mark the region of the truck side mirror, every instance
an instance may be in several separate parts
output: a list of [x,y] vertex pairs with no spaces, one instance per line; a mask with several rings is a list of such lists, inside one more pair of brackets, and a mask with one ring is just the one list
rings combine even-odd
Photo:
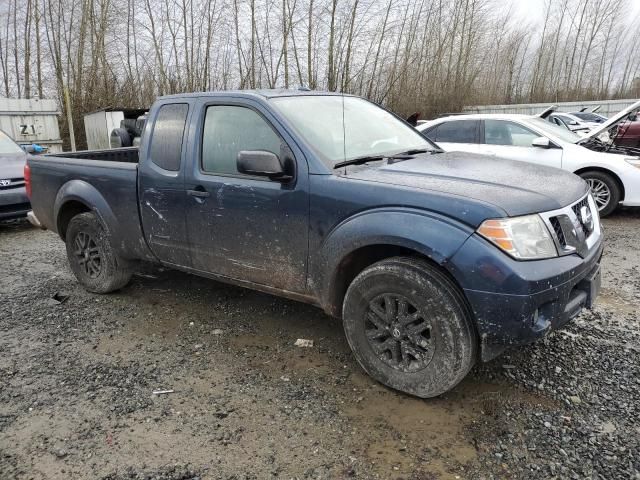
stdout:
[[252,151],[239,151],[237,157],[237,168],[238,172],[250,175],[267,177],[272,180],[284,182],[292,179],[292,176],[286,173],[277,155],[271,152],[262,150],[254,150]]
[[538,137],[534,139],[533,139],[531,144],[535,147],[548,149],[552,147],[552,145],[550,141],[547,137]]

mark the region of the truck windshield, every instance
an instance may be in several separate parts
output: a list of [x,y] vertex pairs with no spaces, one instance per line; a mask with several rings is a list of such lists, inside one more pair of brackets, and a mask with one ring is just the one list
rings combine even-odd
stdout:
[[25,153],[7,134],[0,130],[0,155],[8,154]]
[[325,164],[332,169],[336,163],[362,157],[388,156],[413,150],[439,151],[438,147],[423,137],[420,133],[385,110],[361,98],[335,95],[325,95],[312,96],[301,96],[282,97],[271,99],[275,108],[285,116],[292,126],[304,139]]

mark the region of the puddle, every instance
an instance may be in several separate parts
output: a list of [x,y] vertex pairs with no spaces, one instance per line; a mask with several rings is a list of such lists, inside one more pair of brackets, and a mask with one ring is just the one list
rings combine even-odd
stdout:
[[348,417],[353,428],[352,435],[357,438],[359,432],[366,432],[366,440],[356,450],[358,456],[364,456],[384,479],[388,474],[400,478],[420,472],[427,478],[464,478],[464,467],[477,459],[478,453],[472,436],[469,432],[469,427],[489,415],[503,402],[513,402],[544,406],[550,409],[556,406],[552,400],[521,391],[509,385],[478,383],[470,376],[452,391],[442,397],[433,399],[421,399],[398,393],[375,384],[363,373],[358,372],[350,376],[355,402],[343,407],[342,414]]

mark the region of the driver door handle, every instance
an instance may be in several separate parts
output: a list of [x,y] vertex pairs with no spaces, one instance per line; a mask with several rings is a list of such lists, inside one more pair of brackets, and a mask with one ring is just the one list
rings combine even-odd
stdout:
[[210,193],[206,191],[205,191],[203,187],[196,187],[196,189],[188,190],[187,191],[187,195],[199,198],[205,198],[210,197]]

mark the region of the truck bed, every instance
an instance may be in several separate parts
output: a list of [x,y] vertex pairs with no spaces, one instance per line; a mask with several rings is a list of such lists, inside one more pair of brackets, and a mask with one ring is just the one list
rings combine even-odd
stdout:
[[144,243],[138,211],[137,182],[137,149],[127,149],[75,152],[43,156],[34,156],[29,159],[33,189],[32,196],[32,204],[35,215],[45,227],[64,236],[64,232],[58,231],[57,219],[59,210],[63,205],[60,200],[64,198],[73,202],[75,198],[89,200],[88,205],[98,211],[109,232],[120,240],[114,246],[124,258],[145,258],[149,256],[149,251]]
[[81,151],[50,154],[45,155],[45,157],[58,157],[76,159],[96,160],[101,161],[121,162],[138,164],[139,160],[139,151],[138,147],[123,147],[125,148],[97,150],[87,150]]

